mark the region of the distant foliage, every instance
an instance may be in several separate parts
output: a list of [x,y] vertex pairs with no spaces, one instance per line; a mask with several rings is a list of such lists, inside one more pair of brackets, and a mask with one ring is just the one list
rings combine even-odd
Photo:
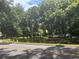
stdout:
[[[8,37],[26,37],[30,38],[28,37],[32,38],[37,36],[39,37],[43,36],[50,37],[58,36],[59,37],[66,37],[66,33],[67,34],[71,35],[68,37],[77,36],[78,38],[79,34],[79,0],[44,0],[39,4],[37,5],[39,6],[35,6],[30,8],[26,11],[24,11],[24,8],[19,4],[18,4],[15,6],[13,6],[12,1],[2,0],[0,0],[0,32],[2,32],[3,36],[3,37],[7,38]],[[36,38],[32,39],[36,42],[38,41],[41,42],[42,40],[45,41],[44,39],[41,38],[40,41],[39,38],[35,39]],[[48,41],[45,42],[54,42],[50,40]],[[56,40],[57,42],[58,37]]]

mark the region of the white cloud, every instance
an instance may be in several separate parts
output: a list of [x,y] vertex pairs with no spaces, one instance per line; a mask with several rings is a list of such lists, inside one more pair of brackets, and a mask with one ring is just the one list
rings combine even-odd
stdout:
[[32,0],[14,0],[14,3],[17,4],[17,3],[24,4],[30,2]]
[[24,6],[25,10],[26,10],[34,6],[38,6],[35,4],[31,5],[27,4],[25,5]]
[[14,0],[14,5],[18,4],[19,3],[23,6],[25,10],[29,9],[30,7],[37,6],[36,4],[31,4],[33,5],[27,4],[32,0]]

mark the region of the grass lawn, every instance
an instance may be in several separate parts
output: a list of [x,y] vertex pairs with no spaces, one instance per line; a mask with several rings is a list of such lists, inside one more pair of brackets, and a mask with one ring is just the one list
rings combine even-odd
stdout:
[[12,43],[21,44],[25,44],[38,45],[47,45],[52,46],[61,45],[69,47],[79,47],[79,44],[58,44],[60,43],[55,44],[51,43],[52,44],[48,43],[38,43],[28,42],[24,42],[12,41],[9,39],[3,39],[5,40],[0,39],[0,43]]

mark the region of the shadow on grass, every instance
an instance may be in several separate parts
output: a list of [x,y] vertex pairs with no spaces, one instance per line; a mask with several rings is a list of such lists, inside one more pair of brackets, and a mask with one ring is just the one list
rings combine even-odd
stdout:
[[[49,47],[45,49],[38,48],[33,50],[25,50],[21,52],[25,52],[20,54],[15,54],[18,53],[17,50],[7,49],[5,47],[4,49],[0,49],[0,59],[79,59],[79,47],[76,48],[68,48],[68,47],[65,47],[61,45],[58,45],[53,47]],[[11,52],[14,53],[15,55],[10,55],[11,54]],[[16,53],[15,53],[16,52]]]
[[2,43],[4,42],[0,43],[0,45],[8,45],[13,43]]

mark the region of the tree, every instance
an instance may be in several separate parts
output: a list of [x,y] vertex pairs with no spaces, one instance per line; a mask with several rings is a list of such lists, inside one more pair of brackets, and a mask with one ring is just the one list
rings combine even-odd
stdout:
[[45,34],[47,29],[48,33],[47,34],[49,35],[58,34],[56,33],[60,34],[64,34],[65,35],[67,31],[67,22],[66,15],[67,15],[66,11],[67,13],[66,9],[72,2],[74,0],[44,0],[42,4],[40,5],[41,13],[40,11],[41,15],[41,20],[43,24],[42,23],[43,27],[43,30]]
[[[75,36],[79,36],[79,28],[78,30],[79,26],[79,23],[78,25],[79,21],[79,11],[78,13],[79,7],[79,1],[77,0],[76,0],[71,4],[71,8],[69,12],[68,16],[72,16],[70,18],[72,22],[70,23],[71,25],[69,31],[70,34]],[[72,12],[72,13],[71,14],[71,12]]]
[[25,35],[36,36],[38,32],[39,24],[39,8],[35,6],[33,7],[26,12],[26,16],[24,20],[22,20],[20,24],[23,32],[24,34]]
[[1,21],[0,24],[1,31],[4,36],[9,37],[17,36],[18,34],[16,27],[15,29],[16,25],[15,26],[16,22],[15,23],[16,19],[15,15],[16,14],[12,13],[12,9],[8,3],[8,1],[6,0],[2,0],[0,1],[1,5],[0,4],[1,7],[0,14],[1,12],[0,17],[1,15],[0,20]]

